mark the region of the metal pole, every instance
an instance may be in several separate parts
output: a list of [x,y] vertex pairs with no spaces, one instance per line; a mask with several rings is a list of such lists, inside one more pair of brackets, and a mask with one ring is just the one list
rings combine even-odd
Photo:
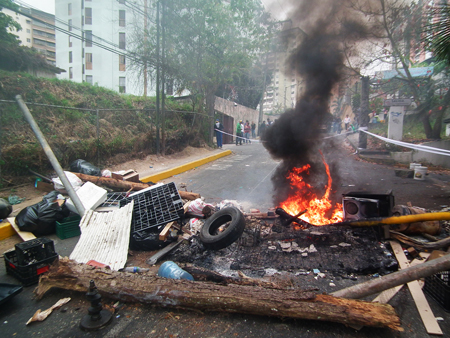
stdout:
[[41,131],[20,95],[17,95],[15,98],[27,121],[30,125],[37,138],[41,145],[45,153],[62,182],[74,204],[80,216],[83,216],[85,212],[85,209],[79,198],[66,176],[63,170],[54,154]]
[[101,164],[100,163],[100,150],[99,152],[100,144],[100,133],[99,116],[99,111],[97,108],[96,113],[96,127],[97,145],[97,165]]

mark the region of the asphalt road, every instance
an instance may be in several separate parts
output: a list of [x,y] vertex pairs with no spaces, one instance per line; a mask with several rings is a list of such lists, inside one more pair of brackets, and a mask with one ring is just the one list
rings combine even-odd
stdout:
[[[391,302],[402,320],[404,332],[394,332],[387,329],[364,328],[359,331],[344,325],[318,321],[292,320],[236,314],[206,313],[183,309],[167,309],[144,305],[127,304],[115,315],[111,324],[100,331],[88,333],[79,329],[80,320],[87,312],[89,305],[83,294],[58,290],[51,291],[40,301],[33,299],[33,287],[26,287],[23,292],[8,302],[0,306],[0,337],[187,337],[381,337],[428,337],[407,288],[403,288]],[[237,200],[247,211],[251,208],[257,208],[263,211],[273,206],[271,176],[278,163],[274,161],[260,144],[255,143],[241,146],[227,145],[223,147],[233,150],[234,154],[167,180],[179,184],[184,183],[189,191],[197,192],[204,196],[207,202],[217,203],[226,199]],[[336,155],[340,164],[337,172],[341,178],[339,186],[334,193],[339,194],[358,190],[384,192],[392,188],[397,204],[404,204],[410,202],[414,205],[439,211],[441,206],[449,204],[448,199],[450,191],[449,176],[443,173],[430,173],[424,181],[396,177],[392,167],[359,161],[348,149]],[[43,322],[25,326],[26,321],[39,309],[45,310],[64,297],[72,297],[71,301],[60,310],[56,310]],[[428,297],[431,306],[435,315],[444,319],[439,323],[446,336],[450,336],[450,316],[433,300]],[[68,256],[76,243],[77,238],[61,240],[54,236],[49,237],[55,241],[56,251],[63,256]],[[0,273],[0,283],[18,283],[15,279],[6,274],[3,262],[1,262]],[[341,288],[361,282],[364,278],[357,281],[346,280],[334,281]],[[106,299],[102,302],[107,306],[115,303]],[[2,242],[2,248],[8,247],[8,239]]]

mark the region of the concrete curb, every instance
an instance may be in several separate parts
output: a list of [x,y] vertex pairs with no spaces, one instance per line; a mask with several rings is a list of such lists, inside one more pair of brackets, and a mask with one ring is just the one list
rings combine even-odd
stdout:
[[220,153],[213,155],[191,162],[179,166],[153,175],[142,178],[141,181],[145,183],[150,182],[156,182],[173,176],[195,168],[225,156],[232,154],[232,150],[227,150]]
[[[174,168],[166,170],[156,174],[142,178],[141,181],[145,183],[150,182],[156,182],[195,168],[225,156],[232,154],[232,150],[226,150],[214,155],[209,156],[202,159],[196,160]],[[16,233],[12,226],[9,222],[5,221],[2,223],[0,223],[0,240],[10,237],[16,234]]]

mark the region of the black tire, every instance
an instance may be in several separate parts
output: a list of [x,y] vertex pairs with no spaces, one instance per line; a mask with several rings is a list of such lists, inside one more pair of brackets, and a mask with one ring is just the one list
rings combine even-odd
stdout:
[[[244,231],[245,225],[245,218],[241,211],[235,207],[228,207],[220,210],[207,219],[200,232],[200,239],[204,246],[208,249],[218,250],[227,247],[233,243],[241,236]],[[221,226],[225,226],[224,230],[220,232],[217,231]]]

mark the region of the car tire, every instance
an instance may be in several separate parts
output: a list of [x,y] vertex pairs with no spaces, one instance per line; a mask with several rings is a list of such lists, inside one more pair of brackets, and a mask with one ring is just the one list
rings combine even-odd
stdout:
[[[245,218],[241,211],[235,207],[226,207],[213,214],[210,218],[207,219],[200,231],[200,239],[204,246],[208,249],[218,250],[227,247],[233,243],[241,236],[244,231],[245,225]],[[218,232],[218,229],[225,225],[225,227],[223,231]]]

